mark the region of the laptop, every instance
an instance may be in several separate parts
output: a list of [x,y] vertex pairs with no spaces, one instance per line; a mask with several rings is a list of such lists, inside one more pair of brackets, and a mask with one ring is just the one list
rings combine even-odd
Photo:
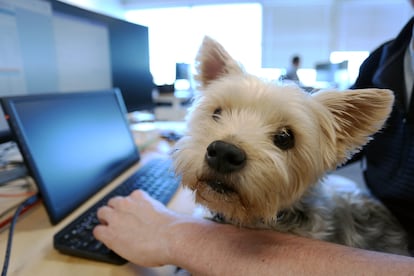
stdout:
[[[42,94],[5,97],[0,100],[7,120],[29,171],[37,186],[51,223],[56,224],[60,222],[85,202],[140,160],[140,155],[128,123],[126,109],[120,92],[117,88],[108,90],[84,92]],[[166,204],[176,192],[179,181],[171,170],[171,159],[154,159],[141,168],[88,210],[66,226],[54,236],[54,247],[62,253],[109,263],[122,264],[127,262],[93,238],[92,229],[99,222],[96,217],[96,210],[115,195],[125,196],[136,189],[146,190],[150,195]]]

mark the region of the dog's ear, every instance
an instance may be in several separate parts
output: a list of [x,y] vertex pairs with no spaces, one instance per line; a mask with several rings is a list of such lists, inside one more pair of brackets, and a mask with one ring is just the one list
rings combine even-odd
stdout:
[[239,64],[233,59],[223,47],[223,46],[213,39],[207,36],[204,38],[196,58],[196,68],[197,74],[193,77],[199,82],[201,87],[206,87],[210,82],[228,74],[238,74],[243,73],[243,71]]
[[[342,92],[334,91],[321,92],[314,94],[314,98],[325,106],[333,116],[335,132],[334,134],[336,144],[335,144],[337,160],[337,164],[340,164],[348,159],[352,154],[356,152],[369,141],[371,136],[382,128],[392,109],[394,98],[392,91],[384,89],[359,89],[355,90],[347,90]],[[326,133],[330,131],[325,129]]]

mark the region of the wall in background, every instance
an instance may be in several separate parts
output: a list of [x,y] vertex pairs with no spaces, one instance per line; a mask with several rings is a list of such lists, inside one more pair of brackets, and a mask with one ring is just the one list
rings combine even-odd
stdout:
[[[413,10],[408,0],[293,0],[289,1],[281,0],[264,0],[258,1],[236,0],[201,0],[197,1],[191,0],[153,0],[149,1],[135,0],[61,0],[97,11],[122,17],[126,11],[138,9],[185,6],[193,6],[211,4],[238,3],[256,2],[261,3],[263,8],[262,37],[261,45],[262,49],[261,63],[263,68],[286,68],[289,64],[291,56],[295,54],[301,54],[303,62],[302,67],[307,68],[313,68],[316,63],[329,61],[331,52],[340,51],[371,51],[378,45],[395,36],[413,14]],[[234,33],[240,33],[244,30],[235,28]],[[231,20],[231,13],[228,18]]]
[[413,10],[407,0],[386,0],[380,1],[362,0],[343,0],[329,1],[301,1],[287,2],[277,1],[263,5],[262,67],[286,67],[289,63],[290,57],[295,54],[300,54],[303,58],[302,66],[310,68],[317,62],[329,61],[330,52],[339,51],[371,51],[380,44],[394,37],[413,14]]

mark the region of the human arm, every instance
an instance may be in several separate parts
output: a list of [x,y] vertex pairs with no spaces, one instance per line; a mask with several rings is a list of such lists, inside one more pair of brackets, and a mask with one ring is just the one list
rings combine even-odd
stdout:
[[135,191],[129,197],[111,199],[106,207],[99,208],[98,215],[103,224],[98,226],[94,230],[94,235],[100,240],[120,255],[132,262],[144,266],[158,266],[168,264],[173,264],[183,268],[195,274],[208,275],[310,275],[314,274],[321,275],[407,275],[414,272],[414,259],[412,258],[360,250],[334,244],[267,230],[252,230],[195,218],[185,215],[174,213],[141,191]]

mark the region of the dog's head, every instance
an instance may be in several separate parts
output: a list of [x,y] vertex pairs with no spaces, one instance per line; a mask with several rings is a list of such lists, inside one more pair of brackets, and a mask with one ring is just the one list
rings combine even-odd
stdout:
[[177,143],[173,156],[177,173],[182,176],[182,183],[195,192],[197,202],[216,212],[223,214],[227,220],[239,225],[252,226],[260,222],[266,223],[274,219],[278,211],[287,208],[300,198],[311,185],[315,183],[328,171],[336,168],[369,141],[371,135],[381,129],[391,110],[393,102],[392,91],[376,89],[337,91],[326,91],[310,94],[295,86],[279,86],[274,83],[265,81],[244,71],[222,46],[210,38],[205,37],[197,58],[197,79],[200,85],[198,95],[188,116],[188,134]]

